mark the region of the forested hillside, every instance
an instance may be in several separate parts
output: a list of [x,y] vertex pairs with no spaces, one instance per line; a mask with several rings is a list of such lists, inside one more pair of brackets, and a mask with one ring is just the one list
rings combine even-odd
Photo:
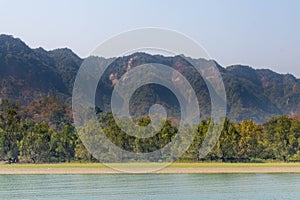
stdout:
[[[11,36],[4,35],[0,35],[0,98],[18,101],[23,105],[27,105],[36,100],[49,96],[55,96],[64,100],[70,100],[72,93],[73,84],[78,70],[83,60],[80,58],[69,49],[60,49],[48,51],[41,48],[35,49],[31,49],[22,41]],[[262,69],[256,70],[247,66],[237,65],[224,68],[214,61],[207,61],[199,59],[194,62],[207,63],[216,65],[221,73],[226,88],[228,119],[240,121],[244,119],[251,119],[257,122],[264,122],[274,116],[283,114],[290,115],[295,115],[300,113],[300,80],[289,74],[278,74],[267,69]],[[110,103],[110,97],[113,87],[113,80],[117,80],[125,73],[128,68],[132,68],[145,63],[158,63],[167,65],[177,70],[187,78],[193,87],[196,93],[200,104],[199,106],[203,116],[209,116],[210,110],[210,99],[207,88],[203,80],[199,74],[195,72],[186,60],[179,56],[171,57],[167,57],[142,53],[135,53],[137,54],[117,58],[110,66],[100,81],[102,93],[98,92],[96,97],[98,106],[104,111]],[[137,106],[131,106],[131,114],[138,116],[147,112],[149,105],[142,104],[143,102],[160,103],[171,109],[176,109],[179,103],[169,91],[158,86],[149,85],[144,87],[135,93],[132,104]]]
[[[88,153],[74,129],[71,106],[72,91],[75,78],[83,60],[69,49],[59,49],[47,51],[42,48],[32,49],[19,39],[6,35],[0,35],[0,160],[12,162],[36,162],[95,161],[93,157]],[[219,141],[211,153],[202,160],[221,161],[258,161],[267,160],[300,161],[300,124],[299,120],[300,108],[300,80],[289,74],[279,74],[267,69],[254,69],[248,66],[236,65],[222,68],[215,60],[206,60],[199,58],[193,61],[205,65],[215,65],[221,73],[225,87],[227,99],[227,119]],[[111,116],[110,98],[115,85],[125,72],[145,63],[157,63],[169,66],[181,73],[189,82],[193,88],[198,98],[202,121],[197,130],[197,135],[194,142],[188,151],[182,156],[181,160],[197,161],[199,151],[209,123],[211,109],[209,92],[203,79],[183,56],[168,57],[143,53],[136,53],[128,56],[116,58],[99,80],[98,89],[96,93],[96,112],[102,125],[105,129],[107,135],[114,144],[132,152],[149,152],[162,147],[176,135],[178,127],[173,122],[179,120],[179,103],[174,94],[167,88],[154,84],[143,86],[136,91],[130,101],[130,113],[140,125],[149,123],[148,112],[151,105],[160,104],[164,106],[170,115],[164,127],[151,141],[130,137],[120,130]],[[105,58],[95,57],[95,62],[108,62]]]

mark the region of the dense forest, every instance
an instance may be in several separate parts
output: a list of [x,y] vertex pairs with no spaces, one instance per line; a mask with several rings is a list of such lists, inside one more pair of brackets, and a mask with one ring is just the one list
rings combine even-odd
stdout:
[[[62,120],[69,117],[64,106],[57,103],[56,99],[52,97],[33,103],[42,106],[45,102],[53,113],[50,113],[40,108],[34,112],[40,117],[28,117],[29,105],[25,109],[17,106],[9,101],[2,101],[1,105],[0,126],[0,161],[11,163],[17,162],[28,163],[77,162],[98,162],[86,149],[77,134],[71,120]],[[205,158],[199,159],[199,150],[208,130],[210,120],[202,120],[197,128],[197,134],[188,150],[180,158],[181,161],[211,161],[234,162],[251,162],[280,161],[291,162],[300,161],[300,120],[283,115],[273,118],[262,124],[258,124],[250,120],[244,120],[240,122],[234,122],[227,119],[226,120],[218,142],[211,151]],[[170,119],[166,120],[161,130],[149,141],[146,139],[137,139],[122,132],[113,119],[111,113],[99,113],[99,123],[103,126],[106,135],[115,145],[119,146],[128,151],[135,152],[148,152],[162,147],[171,140],[176,135],[178,128]],[[137,123],[142,126],[150,123],[148,116],[137,119]],[[41,113],[37,113],[38,110],[47,116],[41,116]],[[90,122],[86,127],[94,125]],[[51,118],[51,122],[46,120]]]

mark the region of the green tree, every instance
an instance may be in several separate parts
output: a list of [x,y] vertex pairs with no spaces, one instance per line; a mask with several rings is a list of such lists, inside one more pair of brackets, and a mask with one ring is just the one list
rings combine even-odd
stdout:
[[232,123],[226,118],[224,122],[224,125],[220,135],[219,140],[214,148],[211,153],[215,158],[213,159],[219,159],[223,161],[224,162],[229,161],[233,161],[237,159],[238,151],[238,143],[240,139],[240,135],[236,129],[233,123]]
[[77,138],[77,136],[75,132],[74,127],[70,125],[64,125],[61,131],[57,132],[53,132],[50,143],[51,147],[50,148],[53,153],[52,157],[54,157],[56,161],[61,162],[67,161],[69,162],[74,159],[75,154],[75,150]]
[[262,137],[263,131],[261,127],[262,126],[257,125],[251,120],[243,120],[240,124],[236,124],[236,128],[239,134],[240,134],[240,138],[238,142],[239,149],[238,150],[238,155],[237,155],[239,160],[247,160],[259,158],[258,157],[261,151],[263,151],[263,146],[262,148],[263,142]]
[[265,135],[266,139],[264,145],[266,154],[264,158],[267,159],[275,159],[285,161],[287,161],[289,154],[293,153],[293,140],[295,140],[292,132],[291,131],[292,120],[286,116],[282,115],[283,116],[275,117],[270,120],[264,125],[265,131]]
[[42,123],[35,124],[31,123],[27,123],[24,125],[24,129],[25,133],[20,146],[21,154],[27,161],[31,161],[30,160],[34,163],[46,162],[50,162],[51,160],[51,153],[50,142],[51,134],[55,131],[51,129],[50,130],[48,124],[44,122],[40,122]]
[[9,161],[10,162],[17,162],[19,153],[18,142],[21,138],[20,129],[21,129],[20,124],[20,118],[17,114],[16,110],[8,110],[4,115],[0,115],[0,159]]
[[75,156],[74,154],[75,160],[82,161],[86,161],[93,162],[97,160],[92,156],[92,155],[86,148],[82,142],[80,138],[78,138],[76,143],[75,150]]
[[292,119],[292,122],[290,130],[289,139],[291,147],[290,146],[289,156],[288,160],[291,161],[300,161],[300,121],[296,119]]

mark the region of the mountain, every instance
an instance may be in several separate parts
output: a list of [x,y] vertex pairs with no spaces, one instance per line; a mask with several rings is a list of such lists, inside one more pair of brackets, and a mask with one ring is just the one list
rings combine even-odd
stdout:
[[[66,48],[47,51],[42,48],[32,49],[19,39],[8,35],[0,35],[0,98],[5,99],[13,99],[18,101],[25,105],[37,105],[30,103],[47,96],[55,96],[65,100],[70,100],[72,93],[73,84],[78,70],[84,59],[79,57],[71,50]],[[282,114],[293,115],[300,114],[300,80],[289,74],[279,74],[267,69],[254,69],[248,66],[238,65],[229,66],[225,68],[219,65],[215,60],[194,59],[193,61],[205,65],[215,65],[219,70],[223,78],[227,97],[227,105],[228,117],[233,120],[251,119],[257,122],[263,122],[273,116]],[[131,55],[117,58],[109,67],[99,81],[99,85],[96,96],[96,101],[101,110],[109,111],[110,107],[110,96],[113,90],[113,86],[122,75],[127,71],[139,65],[147,63],[158,63],[170,66],[184,75],[196,92],[199,103],[200,110],[203,117],[208,117],[210,112],[210,98],[206,84],[200,75],[190,65],[182,56],[167,57],[159,55],[151,55],[144,53],[136,53]],[[135,116],[143,115],[147,112],[151,105],[155,103],[163,104],[167,109],[168,114],[178,117],[180,113],[179,110],[179,102],[171,91],[164,87],[152,84],[140,88],[136,91],[130,101],[130,113]],[[91,57],[95,63],[100,62],[108,62],[109,60],[102,58]]]
[[247,66],[235,65],[226,68],[227,74],[230,78],[226,78],[225,83],[229,102],[228,102],[232,109],[230,110],[232,118],[237,119],[251,118],[257,121],[263,121],[271,116],[283,114],[292,115],[297,115],[300,111],[300,80],[295,78],[292,74],[285,74],[285,75],[276,73],[268,69],[259,69],[255,70]]
[[29,48],[25,43],[20,40],[7,35],[0,35],[0,90],[1,98],[8,98],[17,99],[25,103],[29,103],[34,99],[43,97],[49,95],[56,95],[64,97],[70,97],[72,91],[71,88],[77,71],[82,61],[81,59],[69,50],[65,49],[60,49],[48,52],[41,48],[35,49]]

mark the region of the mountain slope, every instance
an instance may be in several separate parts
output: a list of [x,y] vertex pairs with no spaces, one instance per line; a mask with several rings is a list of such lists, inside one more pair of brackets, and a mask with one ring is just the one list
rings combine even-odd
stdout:
[[[65,99],[71,98],[73,84],[78,70],[83,60],[69,49],[59,49],[48,51],[41,48],[36,49],[32,49],[19,39],[6,35],[0,35],[0,98],[4,99],[7,98],[17,100],[24,104],[28,104],[34,100],[50,95],[61,97]],[[258,122],[263,122],[271,117],[275,115],[284,114],[291,115],[300,114],[300,80],[289,74],[279,74],[267,69],[260,69],[256,70],[248,66],[236,65],[224,68],[214,61],[208,61],[201,59],[195,60],[202,65],[214,65],[218,68],[222,75],[227,95],[228,117],[234,120],[252,119]],[[104,111],[109,111],[110,107],[110,97],[113,87],[125,72],[137,66],[147,63],[158,63],[170,66],[183,74],[190,83],[197,94],[200,109],[202,117],[209,117],[210,109],[210,98],[207,87],[201,76],[190,65],[187,61],[180,56],[168,57],[157,55],[151,55],[144,53],[136,53],[131,55],[118,58],[111,64],[99,81],[99,90],[97,91],[96,98],[97,105]],[[148,85],[137,90],[134,94],[130,101],[130,113],[135,116],[146,114],[151,105],[155,103],[163,104],[167,109],[168,113],[176,117],[180,116],[179,104],[173,93],[166,88],[156,85]],[[108,62],[108,60],[101,58],[94,58],[96,62]]]
[[[74,58],[67,54],[66,55],[62,55],[52,52],[49,53],[41,48],[37,49],[31,49],[24,43],[20,39],[16,39],[11,36],[4,35],[0,35],[0,88],[1,98],[9,98],[18,99],[25,103],[29,103],[34,99],[48,95],[71,96],[71,84],[74,80],[75,75],[81,63],[81,59],[74,56]],[[70,74],[71,78],[66,75]],[[73,60],[71,62],[67,59]]]

